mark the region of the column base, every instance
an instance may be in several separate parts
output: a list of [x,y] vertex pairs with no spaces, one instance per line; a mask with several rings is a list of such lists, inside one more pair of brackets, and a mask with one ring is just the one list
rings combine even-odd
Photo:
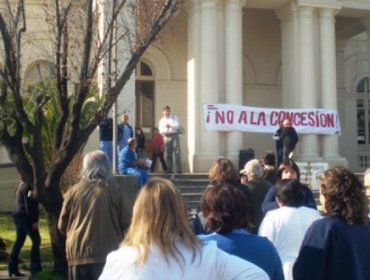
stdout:
[[320,158],[313,159],[313,158],[307,159],[309,158],[303,159],[301,156],[296,162],[300,170],[300,181],[308,185],[312,190],[317,191],[319,190],[319,184],[317,180],[317,175],[331,167],[340,165],[345,167],[348,166],[348,161],[344,157],[336,156]]
[[341,155],[325,156],[324,154],[324,159],[329,165],[329,167],[337,166],[341,166],[348,167],[348,160],[344,157],[339,156]]
[[189,167],[190,173],[208,173],[208,171],[212,163],[217,159],[221,157],[220,155],[199,155],[193,154],[195,155],[190,155],[188,156],[189,160]]

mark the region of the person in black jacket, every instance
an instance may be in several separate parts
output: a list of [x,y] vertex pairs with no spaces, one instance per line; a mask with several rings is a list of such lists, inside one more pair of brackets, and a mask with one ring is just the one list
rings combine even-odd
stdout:
[[105,117],[99,125],[99,144],[100,150],[102,150],[107,156],[111,164],[112,164],[113,158],[113,119],[108,117]]
[[283,121],[283,126],[280,133],[279,137],[282,143],[283,147],[283,160],[286,160],[292,158],[293,152],[299,140],[296,130],[291,126],[291,122],[288,118]]
[[30,271],[32,276],[41,270],[40,247],[41,239],[38,227],[39,212],[38,203],[32,196],[32,189],[30,184],[22,180],[21,180],[16,190],[16,195],[12,215],[16,228],[16,239],[11,252],[8,265],[9,276],[24,276],[24,274],[20,273],[18,265],[19,263],[19,254],[27,235],[31,238],[32,244],[30,258]]

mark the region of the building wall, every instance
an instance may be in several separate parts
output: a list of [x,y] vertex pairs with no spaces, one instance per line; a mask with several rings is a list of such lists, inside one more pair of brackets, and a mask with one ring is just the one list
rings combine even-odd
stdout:
[[[282,107],[281,67],[281,34],[280,23],[273,10],[262,10],[243,8],[243,104],[247,106],[270,107]],[[184,127],[187,128],[187,47],[188,39],[187,14],[185,9],[171,22],[165,28],[153,45],[149,47],[143,58],[153,68],[155,79],[155,122],[158,122],[162,115],[162,108],[166,105],[170,105]],[[337,43],[338,99],[338,110],[340,115],[342,127],[342,134],[339,138],[340,155],[347,158],[351,167],[354,171],[363,171],[357,164],[356,121],[356,98],[353,92],[356,82],[368,73],[369,69],[367,37],[365,32],[346,40]],[[31,17],[27,27],[30,32],[27,36],[32,42],[36,37],[37,47],[33,44],[25,44],[22,54],[26,62],[23,71],[39,60],[53,59],[46,51],[51,48],[51,43],[41,28],[46,25],[39,6],[33,4],[26,7],[30,11],[35,11],[38,16]],[[264,150],[274,150],[275,144],[270,134],[243,133],[243,149],[253,148],[258,158]],[[128,95],[123,94],[119,97],[118,114],[130,107],[132,114],[129,119],[134,120],[134,109],[131,105],[135,82],[134,75],[125,89]],[[187,135],[182,135],[181,140],[184,171],[187,171]],[[85,149],[90,150],[98,148],[98,135],[94,132]],[[10,178],[1,176],[0,183],[4,181],[3,186],[15,185],[16,179],[15,172]],[[0,148],[0,163],[10,163],[5,151]],[[221,131],[221,146],[225,140]],[[216,48],[223,48],[222,44],[218,46],[209,46]],[[8,174],[7,170],[4,174]]]
[[[243,25],[244,71],[244,88],[243,105],[247,106],[266,107],[281,107],[282,103],[281,72],[281,40],[280,23],[273,11],[250,9],[244,9]],[[275,143],[270,134],[250,133],[244,133],[244,149],[251,148],[255,150],[256,157],[260,157],[263,152],[267,150],[275,150]]]

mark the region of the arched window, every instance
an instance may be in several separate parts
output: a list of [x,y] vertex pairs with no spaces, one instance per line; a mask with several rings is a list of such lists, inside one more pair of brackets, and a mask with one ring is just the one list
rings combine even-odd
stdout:
[[36,84],[42,81],[53,79],[56,77],[55,70],[53,66],[50,62],[44,61],[38,61],[29,66],[25,74],[24,84],[24,88],[26,92],[31,92]]
[[140,61],[137,65],[136,71],[136,75],[137,79],[147,79],[152,80],[153,78],[153,72],[150,66],[146,63],[142,61]]
[[152,135],[153,129],[155,125],[154,102],[155,92],[155,82],[152,67],[146,62],[141,61],[137,64],[136,71],[136,90],[135,88],[136,96],[136,125],[142,127],[147,143],[146,147],[149,148],[150,146],[150,140],[152,139]]

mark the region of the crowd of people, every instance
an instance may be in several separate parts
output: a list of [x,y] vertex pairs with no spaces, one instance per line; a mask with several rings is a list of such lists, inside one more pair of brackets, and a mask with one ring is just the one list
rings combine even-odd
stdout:
[[[120,123],[117,128],[118,142],[117,172],[121,174],[133,175],[138,177],[138,184],[140,188],[147,182],[148,172],[155,172],[158,158],[163,171],[168,174],[173,173],[173,167],[175,166],[177,174],[182,174],[180,139],[181,128],[177,116],[171,113],[171,107],[165,106],[162,111],[163,117],[159,120],[158,127],[153,127],[153,132],[151,144],[152,154],[150,160],[147,156],[146,149],[146,139],[143,129],[139,126],[135,127],[135,132],[129,122],[129,118],[126,113],[122,114]],[[113,118],[105,117],[99,126],[99,147],[108,157],[110,163],[113,164]],[[175,159],[175,165],[172,160]]]
[[[222,157],[212,163],[208,172],[209,184],[203,192],[198,213],[191,216],[181,194],[171,181],[160,177],[147,178],[146,170],[144,158],[138,156],[138,137],[128,137],[127,144],[120,152],[118,167],[120,173],[137,175],[141,189],[131,210],[123,187],[118,185],[113,175],[109,157],[104,151],[91,151],[84,156],[80,182],[70,187],[65,197],[57,228],[66,236],[66,251],[69,279],[270,279],[274,280],[307,279],[329,280],[370,279],[370,238],[369,203],[365,194],[365,186],[370,185],[370,169],[365,172],[363,185],[350,169],[342,167],[329,168],[318,176],[320,201],[322,212],[318,211],[311,188],[300,181],[300,170],[291,157],[292,150],[288,153],[284,150],[282,161],[277,166],[274,153],[268,152],[263,155],[261,160],[253,159],[247,162],[242,170],[238,170],[230,159]],[[10,275],[21,276],[18,266],[18,256],[26,235],[30,235],[33,243],[31,254],[31,273],[37,273],[41,268],[37,222],[38,209],[28,207],[33,205],[30,185],[22,181],[18,187],[16,205],[13,215],[17,230],[17,240],[13,247],[8,269]],[[176,153],[180,151],[177,120],[166,106],[155,137],[156,147],[153,151],[160,160],[164,170],[173,171],[173,160],[164,161],[163,153],[167,148],[174,153],[177,173],[182,171]],[[136,130],[137,135],[143,134],[142,130]]]

